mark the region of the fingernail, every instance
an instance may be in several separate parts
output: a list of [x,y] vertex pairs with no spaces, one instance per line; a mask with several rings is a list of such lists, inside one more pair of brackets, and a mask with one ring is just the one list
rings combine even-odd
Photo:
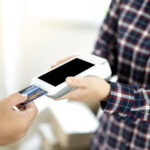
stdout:
[[71,84],[73,82],[71,78],[68,78],[67,81],[68,84]]
[[51,65],[50,68],[54,68],[54,65]]
[[23,94],[21,95],[25,98],[29,97],[25,94]]

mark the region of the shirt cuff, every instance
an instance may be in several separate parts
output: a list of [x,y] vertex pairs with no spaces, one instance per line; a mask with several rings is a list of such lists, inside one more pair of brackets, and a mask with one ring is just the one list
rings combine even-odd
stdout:
[[134,88],[136,87],[123,84],[110,82],[109,82],[111,87],[111,90],[110,95],[108,99],[107,103],[104,109],[104,112],[113,114],[114,113],[116,114],[117,112],[120,116],[124,117],[128,116],[131,112],[131,109],[133,105],[134,99]]

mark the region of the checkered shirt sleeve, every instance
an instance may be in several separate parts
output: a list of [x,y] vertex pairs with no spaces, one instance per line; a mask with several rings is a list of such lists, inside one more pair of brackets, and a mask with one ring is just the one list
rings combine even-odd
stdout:
[[108,113],[112,113],[114,114],[119,118],[129,122],[130,121],[135,123],[136,124],[150,124],[150,90],[148,89],[139,89],[135,86],[117,83],[114,83],[110,82],[111,87],[111,91],[110,96],[108,99],[107,105],[106,106],[104,110],[104,112]]

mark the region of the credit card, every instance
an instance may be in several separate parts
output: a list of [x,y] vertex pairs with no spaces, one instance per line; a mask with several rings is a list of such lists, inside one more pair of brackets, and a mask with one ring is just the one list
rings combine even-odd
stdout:
[[32,85],[18,92],[21,94],[23,94],[27,95],[27,99],[24,103],[20,104],[20,106],[24,106],[28,104],[30,102],[42,96],[47,94],[48,92],[34,85]]

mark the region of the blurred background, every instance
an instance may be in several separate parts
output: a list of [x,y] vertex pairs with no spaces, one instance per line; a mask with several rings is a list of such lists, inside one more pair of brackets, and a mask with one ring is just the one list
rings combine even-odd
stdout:
[[[108,9],[109,3],[110,5],[110,0],[0,0],[0,98],[17,91],[29,85],[31,81],[32,77],[48,69],[50,65],[54,64],[56,60],[70,55],[82,53],[87,53],[92,51],[98,34],[98,30]],[[37,100],[37,107],[39,107],[39,111],[44,110],[43,108],[48,102],[44,100],[46,104],[43,104],[42,100]],[[29,146],[28,150],[33,149],[31,144],[25,144]],[[26,140],[24,139],[23,144]]]

